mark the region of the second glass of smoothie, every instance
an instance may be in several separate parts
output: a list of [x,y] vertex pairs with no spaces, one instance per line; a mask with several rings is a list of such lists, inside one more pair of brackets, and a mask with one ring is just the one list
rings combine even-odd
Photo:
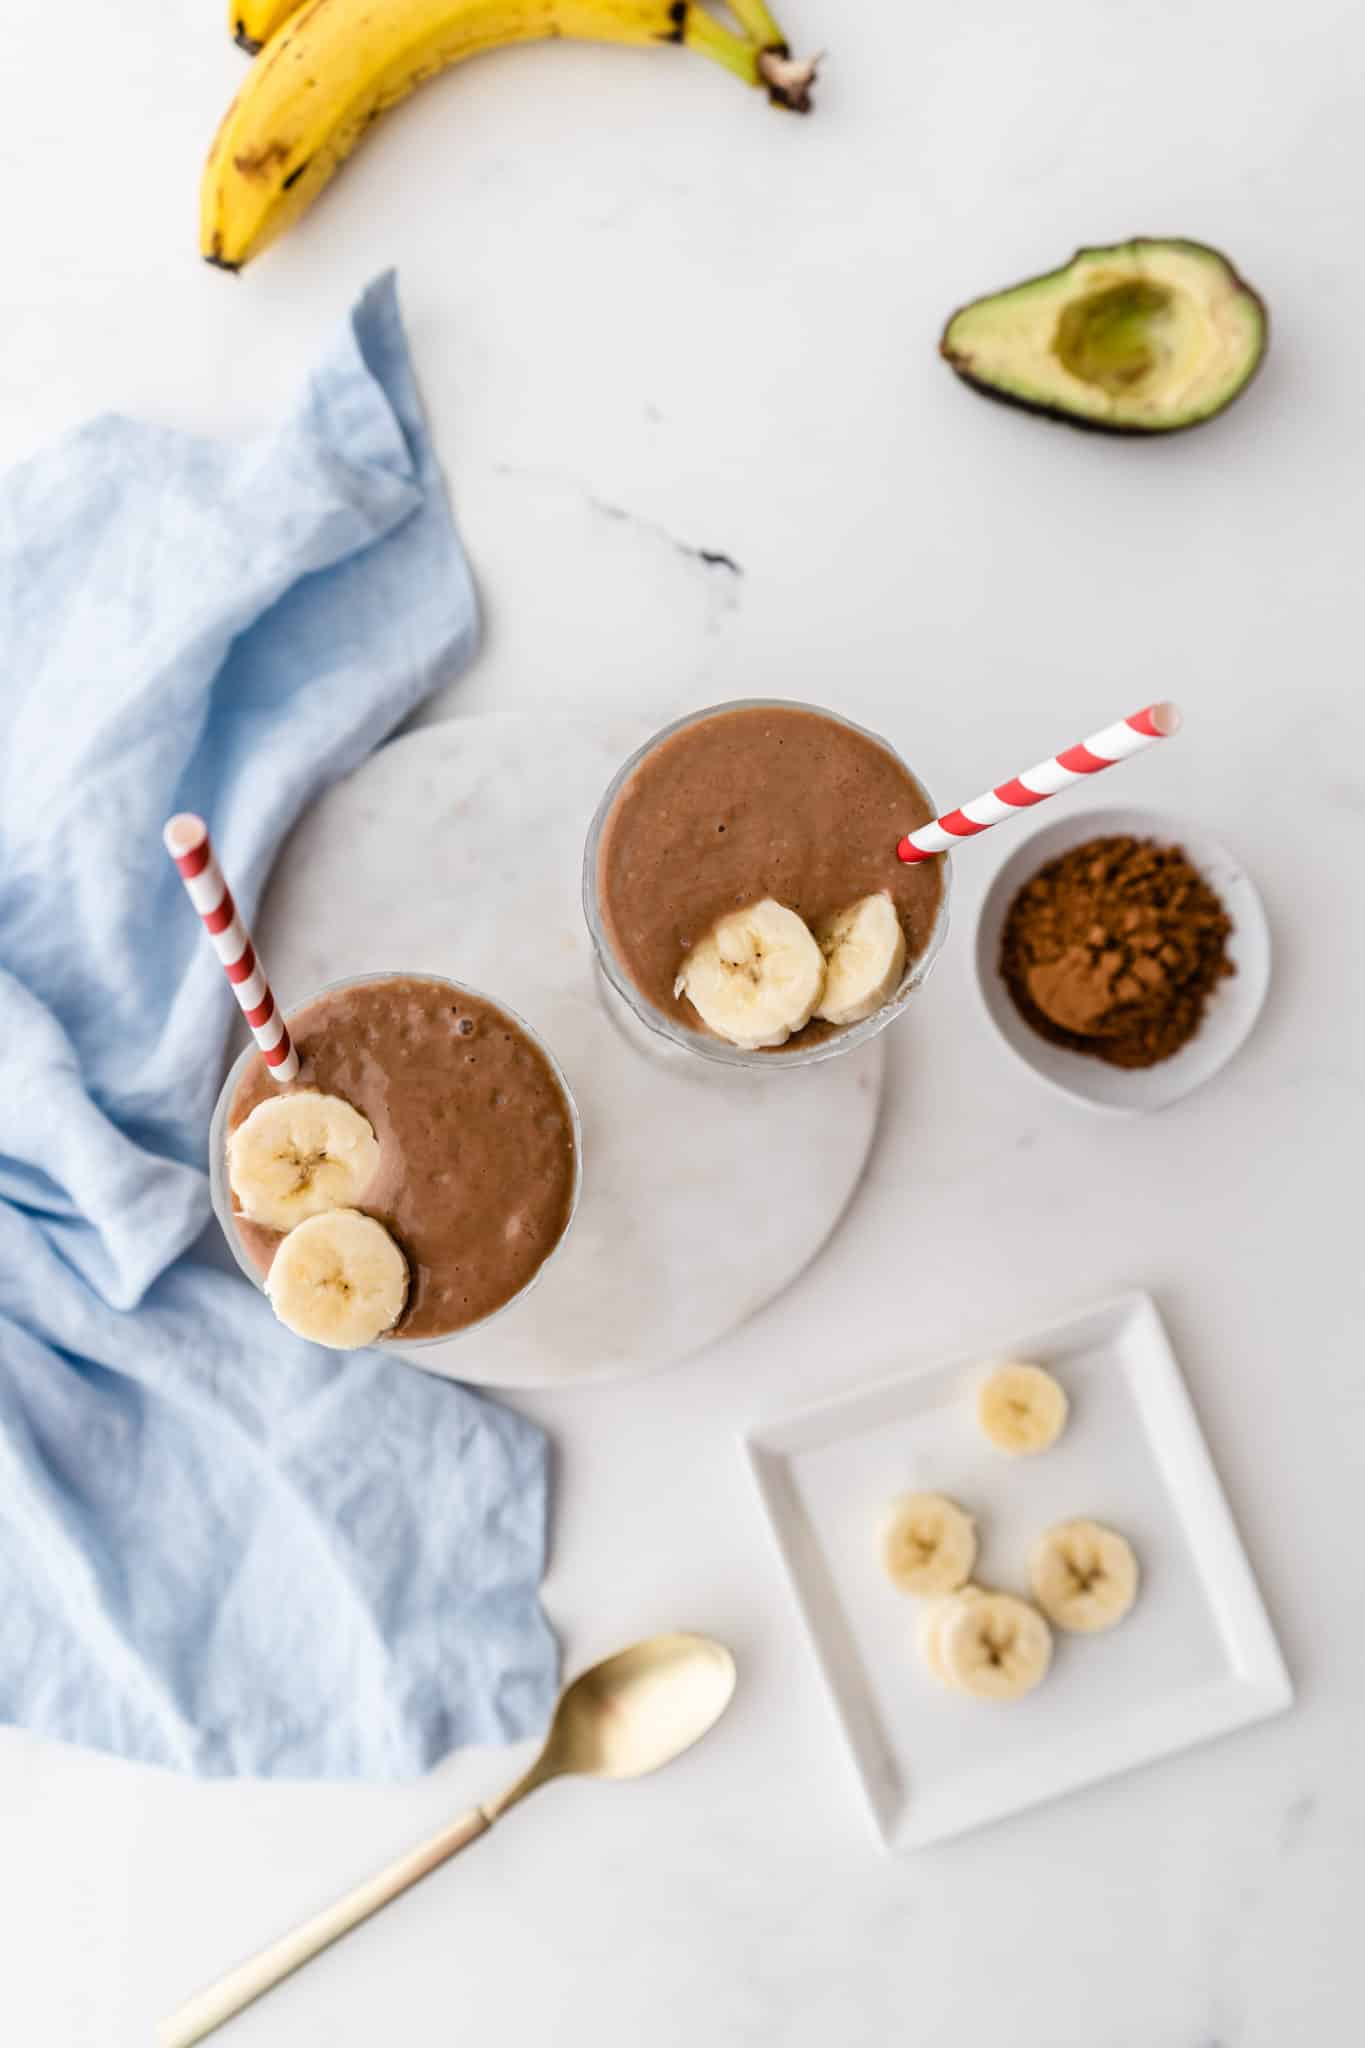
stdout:
[[[326,1186],[329,1149],[341,1156],[355,1126],[368,1166],[364,1185],[338,1202],[386,1232],[406,1264],[406,1289],[397,1319],[372,1340],[401,1346],[433,1343],[480,1325],[527,1293],[563,1240],[573,1218],[582,1173],[578,1115],[563,1074],[545,1046],[513,1012],[461,984],[431,975],[389,973],[334,983],[288,1014],[287,1024],[301,1063],[297,1081],[278,1090],[255,1047],[243,1052],[225,1081],[210,1130],[211,1176],[215,1210],[241,1268],[275,1300],[270,1277],[282,1245],[289,1244],[292,1213],[310,1222],[308,1183]],[[267,1136],[247,1163],[234,1142],[258,1108],[294,1101],[296,1126]],[[323,1266],[316,1277],[319,1287],[345,1286],[345,1276]],[[262,1195],[242,1203],[246,1163]],[[350,1339],[302,1330],[298,1332],[346,1348]],[[281,1299],[275,1312],[290,1321]]]
[[[836,1056],[873,1037],[900,1013],[929,970],[946,936],[950,876],[946,858],[907,866],[895,854],[900,837],[937,815],[929,794],[885,740],[836,714],[787,700],[746,700],[701,710],[666,727],[625,763],[605,793],[588,834],[582,880],[585,912],[603,973],[636,1017],[662,1038],[713,1061],[747,1067],[805,1065]],[[701,949],[762,903],[796,915],[826,952],[832,986],[841,924],[857,906],[872,906],[881,944],[899,928],[894,976],[869,1012],[839,1023],[814,1013],[779,1043],[745,1047],[706,1023],[685,981],[700,995]],[[760,955],[768,937],[760,919],[758,931],[744,934],[745,958]],[[776,944],[787,943],[775,910],[767,910]]]

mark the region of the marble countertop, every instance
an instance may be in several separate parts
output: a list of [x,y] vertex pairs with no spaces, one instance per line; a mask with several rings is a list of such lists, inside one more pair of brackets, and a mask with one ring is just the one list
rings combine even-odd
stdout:
[[[106,405],[218,434],[269,421],[362,281],[396,262],[423,382],[488,610],[487,650],[432,715],[492,707],[666,713],[751,691],[823,700],[885,731],[948,801],[1161,693],[1180,697],[1189,725],[1178,743],[1121,771],[1124,798],[1197,814],[1248,863],[1265,893],[1278,957],[1268,1009],[1247,1049],[1210,1087],[1157,1118],[1115,1123],[1045,1093],[998,1044],[975,998],[966,934],[1010,827],[959,860],[956,942],[891,1043],[884,1127],[865,1183],[832,1245],[783,1300],[697,1362],[631,1385],[523,1397],[559,1444],[559,1501],[548,1599],[572,1666],[656,1626],[701,1626],[735,1645],[743,1683],[724,1731],[669,1775],[634,1788],[560,1787],[235,2025],[233,2048],[593,2041],[595,2048],[881,2048],[896,2038],[966,2048],[1345,2048],[1359,2037],[1358,1928],[1365,1892],[1358,1474],[1365,1419],[1357,1171],[1365,1120],[1364,717],[1357,624],[1361,519],[1361,18],[1340,0],[1213,7],[1064,0],[1028,18],[997,0],[958,10],[792,0],[792,36],[832,50],[817,116],[785,120],[685,55],[554,47],[499,56],[417,97],[295,235],[236,283],[193,259],[197,164],[241,67],[208,0],[143,11],[20,0],[6,27],[5,262],[0,272],[0,448],[10,457]],[[758,1415],[1136,1284],[1158,1298],[1300,1691],[1290,1716],[906,1861],[878,1850],[735,1445]],[[134,2048],[175,2000],[506,1777],[514,1757],[465,1753],[422,1784],[391,1790],[201,1786],[0,1734],[4,2031],[27,2048]],[[955,384],[933,351],[943,316],[962,299],[1139,228],[1220,243],[1270,299],[1274,347],[1260,384],[1225,420],[1167,445],[1111,445],[982,404]]]

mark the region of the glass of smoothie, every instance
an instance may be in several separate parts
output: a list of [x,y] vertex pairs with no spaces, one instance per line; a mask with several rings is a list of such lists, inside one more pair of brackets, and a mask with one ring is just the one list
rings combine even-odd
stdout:
[[254,1045],[242,1053],[227,1076],[211,1122],[210,1153],[213,1207],[239,1265],[296,1333],[339,1349],[379,1341],[401,1349],[437,1343],[484,1324],[524,1297],[567,1238],[581,1185],[581,1128],[570,1089],[553,1055],[521,1018],[476,990],[430,974],[385,973],[331,983],[288,1015],[287,1026],[301,1064],[296,1081],[280,1089]]
[[932,798],[887,741],[833,712],[788,700],[754,699],[707,707],[664,728],[626,761],[605,792],[587,836],[583,874],[583,905],[602,974],[632,1015],[670,1045],[729,1066],[784,1068],[822,1062],[868,1041],[899,1015],[932,966],[946,937],[950,877],[947,859],[904,865],[895,851],[902,836],[937,815]]

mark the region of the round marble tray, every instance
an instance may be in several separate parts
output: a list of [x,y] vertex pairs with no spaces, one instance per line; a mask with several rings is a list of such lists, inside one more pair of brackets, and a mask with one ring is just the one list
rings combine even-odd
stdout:
[[624,1017],[596,968],[579,901],[582,846],[593,811],[614,771],[649,729],[483,716],[426,727],[390,744],[321,798],[283,850],[260,921],[260,946],[285,1009],[331,979],[386,969],[443,972],[508,1003],[542,1033],[564,1067],[583,1117],[585,1174],[582,1201],[569,1241],[528,1298],[483,1330],[403,1355],[425,1369],[475,1383],[522,1388],[603,1379],[680,1360],[737,1326],[799,1274],[834,1228],[858,1181],[877,1121],[882,1065],[881,1040],[819,1067],[753,1075],[673,1054]]

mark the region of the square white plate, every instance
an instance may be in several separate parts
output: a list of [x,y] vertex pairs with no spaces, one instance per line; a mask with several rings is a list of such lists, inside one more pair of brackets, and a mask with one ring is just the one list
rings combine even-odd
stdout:
[[[1293,1701],[1290,1680],[1156,1308],[1148,1296],[1136,1292],[954,1361],[914,1371],[755,1429],[746,1442],[763,1501],[881,1835],[895,1849],[918,1848],[1278,1712]],[[1057,1636],[1052,1670],[1039,1690],[1016,1703],[981,1702],[944,1690],[922,1663],[916,1639],[920,1606],[890,1585],[878,1555],[881,1522],[896,1495],[918,1489],[944,1492],[976,1514],[981,1545],[975,1581],[1028,1595],[1027,1560],[1033,1538],[1055,1521],[1086,1515],[1112,1524],[1132,1540],[1144,1574],[1139,1601],[1119,1628],[1097,1637]],[[1068,1429],[1054,1449],[1036,1458],[1013,1459],[992,1448],[975,1419],[975,1388],[992,1362],[1010,1356],[1041,1363],[1061,1380],[1072,1402]]]

